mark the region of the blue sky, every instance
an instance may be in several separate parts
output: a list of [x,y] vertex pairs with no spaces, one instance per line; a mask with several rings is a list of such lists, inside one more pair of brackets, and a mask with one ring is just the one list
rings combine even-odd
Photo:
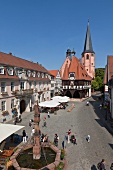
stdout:
[[32,61],[41,63],[45,68],[50,69],[59,69],[63,63],[66,56],[66,51],[68,48],[76,50],[76,57],[81,59],[81,54],[83,50],[84,46],[87,24],[89,19],[90,23],[90,27],[93,49],[95,51],[96,59],[96,68],[101,67],[105,67],[107,60],[107,55],[113,55],[113,0],[57,0],[0,0],[0,51],[6,53],[12,52],[12,54],[18,57],[26,59]]

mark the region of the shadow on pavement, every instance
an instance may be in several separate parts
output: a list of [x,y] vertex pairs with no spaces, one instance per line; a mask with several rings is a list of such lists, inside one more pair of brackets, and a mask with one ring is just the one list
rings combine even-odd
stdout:
[[94,111],[98,117],[100,119],[95,119],[97,122],[101,127],[105,127],[109,132],[110,133],[113,135],[113,128],[111,127],[110,120],[110,113],[106,112],[108,111],[103,108],[100,109],[99,106],[101,103],[102,105],[103,99],[102,100],[99,96],[93,95],[92,98],[94,100],[90,100],[89,102],[93,107]]
[[91,168],[91,170],[97,170],[96,166],[94,165],[92,165]]
[[18,135],[19,134],[16,134],[12,135],[6,139],[6,142],[4,148],[5,149],[7,150],[8,149],[14,148],[18,146],[22,141],[22,136]]
[[109,142],[110,147],[113,149],[113,144],[110,144]]
[[101,127],[105,127],[102,121],[100,120],[102,119],[95,119],[97,122]]

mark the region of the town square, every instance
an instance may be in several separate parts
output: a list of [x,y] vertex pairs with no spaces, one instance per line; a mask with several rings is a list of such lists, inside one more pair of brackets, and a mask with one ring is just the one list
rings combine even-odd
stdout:
[[1,18],[0,39],[0,170],[99,170],[113,170],[113,45],[113,24],[111,19],[113,15],[112,8],[113,4],[112,0],[106,1],[92,1],[87,0],[83,2],[82,0],[76,2],[73,0],[59,0],[55,1],[51,0],[46,1],[34,0],[35,1],[27,0],[13,1],[1,0],[1,7],[0,14]]

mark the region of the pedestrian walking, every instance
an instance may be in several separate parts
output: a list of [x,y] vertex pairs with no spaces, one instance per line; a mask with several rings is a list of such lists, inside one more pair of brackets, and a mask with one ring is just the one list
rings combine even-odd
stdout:
[[105,163],[105,159],[101,159],[103,160],[97,164],[97,168],[100,170],[106,170]]
[[66,148],[67,138],[66,134],[64,137],[64,148]]
[[77,144],[76,140],[75,135],[71,135],[70,141],[75,145],[76,144],[77,146]]
[[47,127],[47,124],[45,118],[43,121],[43,127]]
[[43,139],[43,142],[48,142],[48,135],[46,134]]
[[27,141],[27,135],[25,130],[23,130],[22,135],[23,139],[23,143],[26,143]]
[[88,135],[86,139],[89,144],[90,141],[90,135]]
[[100,103],[99,108],[102,109],[102,104],[101,105]]
[[43,142],[44,136],[43,132],[41,135],[41,140],[40,138],[41,142]]
[[70,138],[71,130],[70,128],[68,132],[67,133],[68,137],[67,141],[68,139],[68,143],[70,143]]
[[31,133],[31,137],[33,137],[35,132],[35,129],[33,128]]
[[29,123],[30,128],[32,125],[32,120],[30,118]]
[[110,167],[110,170],[113,170],[113,162]]
[[54,143],[57,148],[58,146],[59,136],[56,134],[55,133],[54,139]]
[[48,110],[48,118],[50,118],[50,114]]
[[62,146],[63,150],[65,148],[64,141],[63,139]]

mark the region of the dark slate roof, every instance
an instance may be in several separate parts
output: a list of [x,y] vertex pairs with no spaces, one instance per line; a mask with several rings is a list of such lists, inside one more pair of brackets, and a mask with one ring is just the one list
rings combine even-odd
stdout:
[[93,49],[92,44],[90,32],[89,20],[88,22],[87,29],[85,41],[83,53],[94,53]]

